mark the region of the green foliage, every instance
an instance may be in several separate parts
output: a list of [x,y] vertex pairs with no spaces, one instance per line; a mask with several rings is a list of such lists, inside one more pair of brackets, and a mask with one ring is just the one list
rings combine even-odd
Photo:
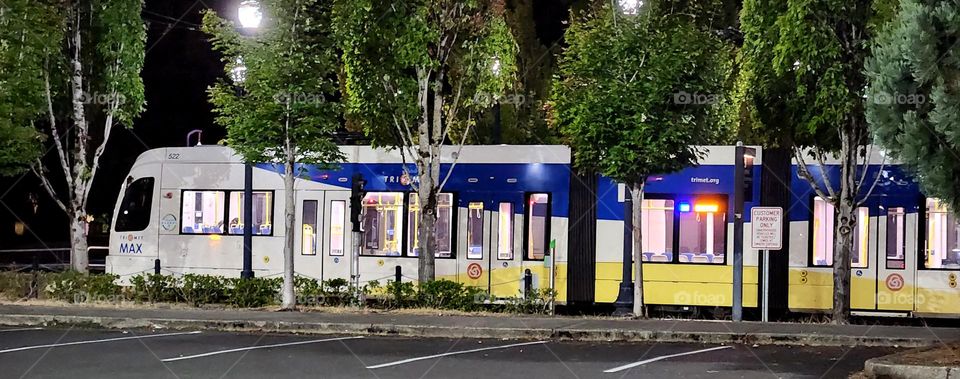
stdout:
[[722,107],[727,102],[725,84],[731,68],[731,50],[703,25],[704,21],[680,8],[673,9],[669,4],[654,1],[643,5],[638,15],[630,16],[620,15],[609,3],[596,8],[593,13],[576,17],[564,36],[568,45],[560,59],[559,72],[552,98],[555,110],[555,119],[573,149],[575,164],[581,168],[592,168],[621,182],[641,184],[648,175],[677,171],[695,163],[703,152],[692,146],[715,142],[728,126],[719,124]]
[[234,278],[230,280],[232,285],[227,300],[229,304],[242,308],[250,308],[261,307],[275,303],[282,282],[282,278],[252,278],[246,279]]
[[181,279],[180,293],[183,300],[193,305],[198,307],[205,304],[221,303],[226,299],[228,290],[226,284],[226,280],[219,276],[191,274],[185,274]]
[[417,296],[420,306],[431,308],[444,309],[452,309],[464,311],[473,311],[479,308],[478,300],[481,294],[485,292],[475,287],[465,286],[461,283],[441,279],[423,283],[419,286]]
[[178,287],[179,281],[176,277],[159,274],[148,274],[146,275],[138,275],[131,278],[130,282],[133,288],[131,295],[134,301],[151,303],[164,302],[175,302],[180,299]]
[[45,296],[53,299],[70,302],[115,302],[120,299],[121,287],[115,283],[119,276],[110,274],[92,275],[71,271],[43,274]]
[[[0,273],[0,297],[12,300],[20,300],[25,299],[33,295],[39,295],[41,289],[45,287],[45,280],[46,276],[42,273],[37,273],[36,277],[33,273],[25,273],[4,271]],[[37,278],[36,283],[33,279]]]
[[557,293],[554,289],[546,288],[541,289],[534,289],[528,292],[525,297],[521,290],[520,296],[507,298],[504,310],[509,313],[530,314],[548,314],[550,305],[556,297]]
[[411,282],[404,282],[388,281],[386,287],[386,296],[384,304],[385,308],[400,308],[412,306],[414,305],[417,297],[417,292],[415,284]]
[[227,143],[249,162],[283,162],[294,160],[300,163],[328,164],[340,161],[344,158],[331,136],[339,127],[340,109],[337,79],[338,60],[332,37],[330,2],[315,0],[265,0],[259,2],[265,15],[263,25],[250,36],[241,36],[233,23],[218,16],[211,9],[204,13],[203,30],[210,35],[214,48],[222,54],[228,72],[239,67],[245,67],[244,79],[238,82],[221,81],[210,88],[208,92],[216,114],[216,122],[228,129]]
[[[482,0],[473,1],[431,0],[416,2],[386,2],[370,0],[336,0],[334,7],[336,35],[342,54],[348,118],[360,126],[377,145],[398,147],[415,145],[420,137],[416,130],[423,121],[432,130],[427,136],[457,136],[473,125],[471,114],[490,107],[491,101],[515,84],[517,46],[503,16],[503,5],[496,1]],[[442,102],[436,104],[440,109],[419,100],[439,96]],[[493,70],[495,61],[499,61],[499,73]],[[410,132],[413,141],[403,135]],[[434,120],[435,115],[441,115],[441,120]]]
[[888,154],[914,171],[926,195],[943,199],[955,212],[960,211],[960,97],[960,49],[956,43],[960,37],[960,4],[955,1],[937,0],[933,1],[903,0],[894,19],[877,38],[872,57],[867,60],[866,71],[868,78],[866,116],[876,141],[885,148]]

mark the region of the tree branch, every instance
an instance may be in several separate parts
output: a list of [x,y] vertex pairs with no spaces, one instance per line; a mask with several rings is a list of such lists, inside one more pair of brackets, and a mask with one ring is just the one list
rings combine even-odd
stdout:
[[[45,92],[47,103],[47,109],[50,125],[51,132],[58,155],[58,159],[65,176],[69,191],[71,192],[74,184],[69,165],[69,161],[65,150],[57,127],[55,114],[53,108],[50,83],[49,78],[49,70],[45,69],[44,74],[45,88]],[[44,65],[49,68],[48,64]]]
[[65,205],[58,197],[53,187],[44,173],[42,168],[42,164],[39,159],[38,159],[35,165],[31,167],[31,171],[40,179],[42,185],[50,196],[62,211],[69,214]]
[[829,195],[823,192],[809,171],[805,161],[804,160],[800,148],[794,146],[792,148],[794,157],[798,163],[798,175],[806,181],[817,194],[817,195],[823,199],[833,202],[833,196],[832,191]]
[[[836,195],[832,185],[826,173],[826,165],[824,159],[825,152],[819,147],[815,147],[812,149],[814,157],[817,161],[820,168],[819,174],[830,196],[831,202]],[[803,163],[805,168],[805,162],[802,158],[798,160]]]

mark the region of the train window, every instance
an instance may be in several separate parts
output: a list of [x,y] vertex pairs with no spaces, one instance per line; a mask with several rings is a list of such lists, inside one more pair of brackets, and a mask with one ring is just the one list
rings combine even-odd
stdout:
[[318,200],[304,200],[302,207],[302,234],[301,255],[317,255],[318,237],[317,223],[318,207]]
[[932,198],[926,200],[926,231],[927,235],[924,268],[933,269],[960,269],[960,226],[956,217],[944,202]]
[[868,267],[869,237],[869,209],[866,207],[860,207],[856,210],[857,226],[853,231],[854,248],[851,257],[851,268],[864,268]]
[[402,220],[403,208],[403,193],[372,192],[366,194],[363,200],[363,242],[362,255],[379,256],[401,256],[401,239],[403,235],[403,224]]
[[673,261],[674,219],[674,200],[647,199],[642,201],[642,218],[642,261],[669,262]]
[[467,259],[482,259],[483,239],[483,218],[484,204],[481,202],[471,202],[468,204],[467,227]]
[[128,185],[121,202],[121,207],[118,213],[115,228],[116,231],[121,232],[142,231],[149,225],[153,198],[154,181],[154,177],[144,177],[136,180]]
[[514,208],[512,203],[504,202],[499,204],[498,235],[498,260],[510,260],[514,259]]
[[225,191],[196,191],[188,190],[183,192],[182,203],[181,232],[184,234],[218,234],[223,233],[224,223]]
[[[272,235],[272,210],[273,206],[272,197],[273,192],[267,191],[253,191],[253,214],[252,231],[253,235]],[[244,193],[241,191],[234,191],[230,193],[230,206],[228,230],[229,234],[234,235],[242,235],[245,221],[244,218]]]
[[[436,226],[435,224],[436,248],[435,256],[441,258],[452,258],[453,196],[451,193],[440,193],[438,197]],[[420,251],[419,242],[419,216],[420,212],[419,199],[417,193],[411,193],[409,200],[408,223],[410,231],[408,238],[408,256],[418,256]]]
[[887,209],[887,216],[886,220],[887,224],[886,231],[887,235],[886,254],[886,269],[905,269],[905,260],[906,242],[905,235],[906,229],[905,208],[899,207]]
[[[836,211],[834,205],[819,197],[814,197],[812,225],[813,229],[812,266],[832,266],[833,262],[834,242],[834,233],[836,218]],[[852,230],[854,244],[851,259],[851,268],[864,268],[868,266],[869,228],[869,211],[867,207],[859,207],[854,213],[857,220],[857,227]]]
[[725,242],[726,212],[721,206],[719,201],[713,199],[709,200],[700,199],[693,202],[692,206],[688,204],[682,208],[679,217],[679,263],[702,263],[723,264],[725,255]]
[[345,215],[346,202],[342,200],[335,200],[331,202],[330,240],[329,254],[332,256],[343,256],[345,249],[345,235],[346,213]]
[[526,214],[527,231],[526,229],[527,242],[526,259],[531,260],[543,260],[548,246],[548,241],[550,232],[549,227],[550,219],[551,215],[549,206],[550,202],[550,195],[545,193],[534,193],[529,195],[528,200],[528,208]]

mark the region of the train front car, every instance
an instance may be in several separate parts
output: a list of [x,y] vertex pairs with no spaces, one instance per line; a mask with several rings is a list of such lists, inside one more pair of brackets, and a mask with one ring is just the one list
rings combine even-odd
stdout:
[[[445,181],[438,203],[436,276],[474,286],[495,297],[518,296],[528,276],[531,288],[557,288],[559,302],[565,297],[568,195],[570,176],[570,150],[562,146],[466,146],[461,149],[445,147],[442,153],[441,180]],[[417,237],[420,202],[412,188],[417,185],[414,166],[409,164],[406,174],[399,152],[347,145],[341,148],[347,160],[332,167],[298,166],[294,230],[284,230],[282,209],[286,209],[281,166],[256,163],[253,170],[252,267],[256,276],[279,276],[282,272],[283,239],[289,233],[294,233],[296,274],[321,280],[339,278],[350,279],[353,241],[349,219],[352,176],[359,172],[366,182],[366,195],[362,200],[362,230],[359,259],[361,282],[394,280],[398,272],[404,281],[416,281],[420,249]],[[141,155],[134,164],[116,208],[106,271],[119,275],[123,284],[134,276],[155,271],[174,276],[191,273],[237,277],[241,272],[245,220],[243,211],[244,165],[231,149],[219,145],[151,150]]]
[[[734,177],[734,146],[704,146],[706,155],[697,165],[675,173],[650,176],[647,181],[642,214],[644,294],[646,304],[668,310],[721,310],[732,305]],[[612,303],[617,297],[622,274],[624,186],[602,176],[598,186],[595,302]],[[750,208],[760,201],[759,183],[761,155],[760,148],[749,148],[745,161],[745,229],[743,303],[745,307],[756,307],[758,277],[756,252],[749,249]]]

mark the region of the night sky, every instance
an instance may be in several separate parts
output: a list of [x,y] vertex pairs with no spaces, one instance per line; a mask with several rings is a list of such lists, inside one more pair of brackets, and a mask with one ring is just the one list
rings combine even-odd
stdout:
[[[225,130],[214,123],[205,90],[223,75],[223,66],[200,29],[201,11],[212,7],[223,17],[233,19],[240,0],[147,0],[143,14],[148,30],[143,78],[146,92],[146,110],[130,129],[115,130],[105,153],[101,159],[101,170],[96,179],[90,202],[90,213],[99,216],[111,213],[122,181],[137,156],[148,149],[170,146],[184,146],[186,134],[195,129],[203,130],[203,144],[214,144],[224,138]],[[24,247],[67,246],[68,233],[66,216],[50,199],[32,173],[20,177],[0,179],[0,249]],[[534,27],[537,38],[543,46],[555,46],[562,36],[568,5],[574,0],[507,0],[508,4],[532,2]],[[28,228],[22,236],[14,234],[14,223],[18,220],[25,222]],[[96,233],[91,233],[91,245],[102,243]]]

